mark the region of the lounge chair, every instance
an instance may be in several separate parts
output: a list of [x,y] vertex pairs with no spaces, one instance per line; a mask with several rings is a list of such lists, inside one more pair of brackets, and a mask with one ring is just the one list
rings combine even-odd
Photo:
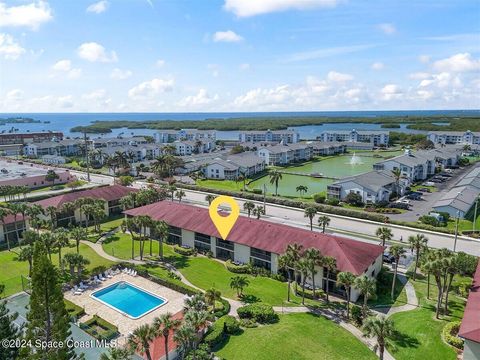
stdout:
[[111,271],[105,271],[105,276],[110,279],[113,277],[110,272]]
[[127,275],[132,275],[133,270],[132,269],[128,269],[127,271]]
[[106,279],[102,276],[104,275],[100,273],[98,276],[98,277],[101,281],[105,281]]
[[137,275],[137,271],[135,270],[133,270],[132,276],[136,277]]
[[98,283],[97,284],[101,282],[96,274],[93,278],[94,283]]
[[89,287],[82,282],[80,282],[79,287],[81,289],[85,290],[89,288]]
[[72,290],[74,295],[81,295],[82,293],[82,291],[77,287],[79,286],[75,286]]

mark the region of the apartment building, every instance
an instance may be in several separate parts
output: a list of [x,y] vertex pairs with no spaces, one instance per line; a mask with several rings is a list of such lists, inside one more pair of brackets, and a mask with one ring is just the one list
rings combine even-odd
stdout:
[[300,141],[300,137],[299,133],[293,130],[267,130],[265,131],[241,131],[239,134],[239,141],[243,143],[246,142],[250,143],[263,142],[272,142],[277,143],[282,142],[289,143],[297,143]]
[[307,143],[292,143],[288,144],[282,143],[274,146],[263,147],[257,150],[257,153],[260,158],[264,160],[267,165],[285,165],[293,162],[302,161],[307,161],[311,159],[314,153],[313,146]]
[[207,142],[216,142],[216,130],[208,130],[186,129],[182,129],[180,130],[159,130],[154,136],[156,142],[163,143],[168,143],[173,142],[177,140],[190,141],[194,141],[201,140]]
[[316,139],[326,142],[341,142],[364,143],[369,143],[374,146],[388,146],[389,140],[389,131],[358,130],[352,129],[351,131],[337,130],[331,130],[322,132]]
[[427,133],[427,139],[432,141],[435,144],[439,144],[443,145],[450,144],[461,144],[476,145],[480,144],[480,132],[473,132],[468,130],[464,132],[460,131],[435,131]]

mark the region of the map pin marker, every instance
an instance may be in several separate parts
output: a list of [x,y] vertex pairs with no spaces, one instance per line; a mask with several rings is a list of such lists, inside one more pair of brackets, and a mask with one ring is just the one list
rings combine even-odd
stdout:
[[[226,238],[230,232],[237,220],[240,212],[239,207],[235,200],[231,197],[227,196],[217,196],[212,202],[209,208],[209,214],[212,221],[223,239],[226,240]],[[228,204],[232,210],[228,216],[221,216],[218,212],[218,207],[222,204]]]

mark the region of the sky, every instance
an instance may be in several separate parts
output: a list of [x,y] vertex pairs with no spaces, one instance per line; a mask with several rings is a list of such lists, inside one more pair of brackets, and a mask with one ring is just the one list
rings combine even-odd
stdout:
[[480,109],[480,2],[473,0],[210,0],[107,0],[95,1],[73,0],[0,0],[0,112],[226,112],[249,111],[402,110],[451,109]]

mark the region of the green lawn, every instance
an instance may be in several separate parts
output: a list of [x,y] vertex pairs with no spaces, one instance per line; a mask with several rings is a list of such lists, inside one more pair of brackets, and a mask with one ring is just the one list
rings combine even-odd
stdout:
[[462,319],[465,305],[465,300],[457,296],[451,292],[449,298],[449,308],[451,313],[449,317],[441,316],[441,320],[435,320],[435,309],[437,290],[433,280],[431,278],[430,293],[430,301],[427,297],[427,286],[426,279],[421,278],[411,282],[415,288],[420,304],[419,308],[415,310],[392,315],[391,319],[395,322],[395,326],[401,336],[395,341],[396,349],[392,352],[394,357],[398,360],[421,360],[425,359],[448,360],[456,360],[456,354],[453,348],[444,343],[441,337],[441,333],[444,326],[451,320],[458,321]]
[[[234,299],[236,298],[236,291],[230,288],[230,278],[238,274],[230,273],[221,262],[201,256],[195,257],[186,257],[173,252],[173,248],[168,245],[164,245],[164,254],[167,261],[173,263],[178,270],[193,284],[199,288],[206,289],[214,287],[221,291],[223,296]],[[286,302],[287,284],[265,277],[246,275],[250,281],[250,285],[245,289],[244,293],[250,296],[254,299],[277,306],[281,306],[284,301]],[[102,245],[104,249],[110,255],[123,259],[131,259],[131,238],[129,234],[117,233]],[[292,296],[292,302],[287,306],[295,306],[301,304],[301,298]],[[158,256],[158,242],[154,241],[152,247],[154,256]],[[135,243],[135,255],[139,256],[139,242]],[[145,243],[145,256],[149,256],[149,243]],[[159,275],[166,275],[166,270],[160,269]],[[307,303],[318,303],[308,300],[306,300]]]
[[373,298],[368,301],[369,306],[375,306],[386,305],[395,307],[407,304],[407,298],[406,291],[403,284],[399,281],[398,276],[395,285],[394,297],[392,301],[391,294],[391,288],[393,277],[393,273],[382,270],[377,279],[377,294],[376,298]]
[[236,182],[232,180],[197,180],[197,185],[210,188],[234,191],[239,191],[244,188],[243,187],[243,181],[239,182]]
[[[113,216],[109,218],[104,222],[100,225],[100,229],[101,233],[103,233],[111,231],[116,229],[119,228],[122,223],[124,219],[124,215],[116,215],[118,216]],[[88,230],[90,234],[94,232],[94,226],[89,226]]]
[[[28,275],[28,263],[19,261],[17,259],[17,255],[14,251],[18,252],[18,248],[14,248],[11,252],[7,251],[7,250],[0,252],[0,284],[5,284],[5,296],[8,296],[18,292],[22,291],[21,275],[26,276]],[[80,253],[90,261],[90,263],[87,267],[87,271],[101,265],[106,266],[114,265],[112,264],[114,263],[101,257],[97,254],[91,248],[84,244],[80,244]],[[62,250],[62,255],[69,252],[75,252],[76,248],[73,246]],[[52,253],[52,262],[56,265],[58,265],[58,253]]]
[[363,344],[347,331],[324,317],[301,313],[303,314],[296,314],[280,315],[279,323],[244,330],[243,334],[230,337],[228,341],[216,352],[219,357],[229,360],[267,360],[274,359],[278,360],[325,359],[335,360],[340,359],[346,360],[351,359],[376,359],[377,357]]

